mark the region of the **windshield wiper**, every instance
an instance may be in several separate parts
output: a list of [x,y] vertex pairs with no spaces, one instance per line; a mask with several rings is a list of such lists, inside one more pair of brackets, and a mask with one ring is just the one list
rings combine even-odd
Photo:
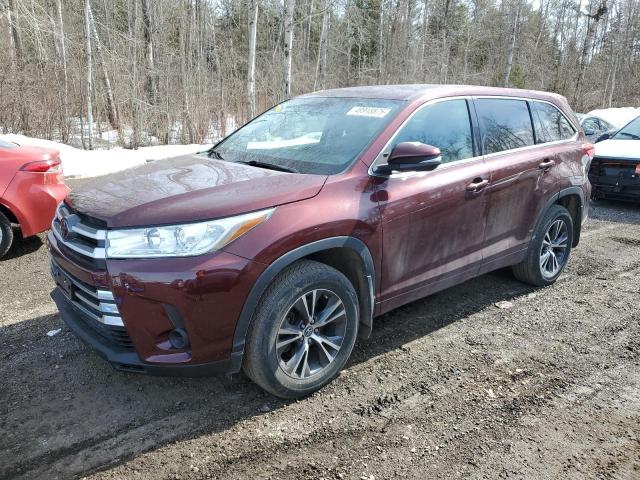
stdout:
[[220,152],[216,150],[213,148],[212,148],[207,151],[207,155],[211,157],[213,157],[220,160],[224,160],[224,159]]
[[620,135],[625,135],[634,139],[639,140],[640,140],[640,136],[637,135],[632,133],[624,132],[619,132]]
[[245,162],[236,162],[239,163],[257,167],[291,173],[297,173],[297,171],[293,169],[286,167],[269,163],[253,160]]

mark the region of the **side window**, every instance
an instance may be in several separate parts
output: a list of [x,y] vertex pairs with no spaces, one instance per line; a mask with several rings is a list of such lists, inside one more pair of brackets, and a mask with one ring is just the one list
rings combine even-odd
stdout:
[[495,99],[481,99],[475,99],[476,110],[481,127],[483,145],[485,154],[493,153],[534,145],[533,129],[527,104],[525,100]]
[[601,128],[597,119],[593,118],[587,118],[582,124],[583,129],[585,132],[590,131],[595,133],[600,132]]
[[[532,102],[531,105],[536,112],[541,122],[541,131],[536,131],[538,139],[538,143],[542,143],[562,140],[571,138],[575,133],[575,129],[558,109],[552,105],[540,102]],[[597,125],[595,130],[598,130]]]
[[424,107],[417,111],[413,116],[398,132],[393,141],[393,146],[403,142],[419,142],[437,147],[441,150],[443,163],[455,161],[473,157],[473,140],[468,107],[465,99],[438,102]]

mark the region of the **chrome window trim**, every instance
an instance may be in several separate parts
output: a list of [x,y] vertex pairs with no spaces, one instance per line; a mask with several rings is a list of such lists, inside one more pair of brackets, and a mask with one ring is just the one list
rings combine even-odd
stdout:
[[495,152],[490,154],[484,155],[484,159],[489,159],[494,157],[512,153],[516,153],[542,147],[557,145],[567,143],[576,142],[578,135],[577,131],[572,138],[568,139],[559,140],[551,142],[541,143],[520,147],[515,149],[505,150],[499,152]]
[[[395,178],[409,174],[416,173],[424,174],[448,168],[448,167],[482,159],[492,158],[498,156],[509,153],[518,152],[540,147],[573,142],[577,141],[580,130],[555,104],[549,101],[520,96],[498,95],[458,95],[460,96],[443,97],[430,100],[421,105],[409,115],[397,129],[389,140],[380,151],[368,169],[368,174],[371,176],[385,178]],[[382,157],[405,124],[411,120],[416,113],[427,106],[444,101],[455,100],[461,99],[474,101],[477,99],[494,99],[517,100],[528,102],[537,102],[549,104],[558,110],[574,129],[575,133],[571,138],[559,140],[551,142],[537,143],[531,145],[473,157],[466,159],[443,163],[434,170],[430,171],[420,171],[400,172],[388,174],[381,174],[374,171]],[[535,131],[532,118],[532,129]]]

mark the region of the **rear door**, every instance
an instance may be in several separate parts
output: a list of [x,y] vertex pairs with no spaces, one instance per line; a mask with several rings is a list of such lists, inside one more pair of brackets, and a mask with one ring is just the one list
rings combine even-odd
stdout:
[[558,152],[555,146],[537,145],[533,117],[528,100],[504,97],[496,98],[474,98],[480,128],[481,138],[485,161],[490,171],[490,185],[486,188],[487,210],[487,221],[485,236],[484,258],[487,263],[498,262],[510,254],[517,256],[526,248],[537,218],[547,199],[557,191],[557,179],[555,173]]
[[377,163],[383,162],[395,145],[402,142],[415,141],[435,146],[441,149],[443,163],[433,171],[396,173],[380,178],[377,188],[382,221],[383,249],[381,295],[385,310],[426,295],[438,285],[479,269],[486,210],[483,188],[488,182],[489,172],[478,150],[471,119],[470,100],[457,98],[434,101],[422,106],[404,123],[380,155]]

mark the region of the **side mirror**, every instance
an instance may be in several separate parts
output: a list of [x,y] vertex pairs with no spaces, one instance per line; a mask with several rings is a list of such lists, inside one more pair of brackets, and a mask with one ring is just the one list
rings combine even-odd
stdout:
[[596,134],[596,130],[595,130],[592,128],[586,127],[588,128],[584,128],[584,132],[586,136],[591,136]]
[[610,139],[612,136],[612,134],[607,132],[601,135],[596,139],[594,143],[597,143],[606,140]]
[[401,142],[394,147],[390,154],[386,165],[382,165],[379,170],[389,174],[392,171],[429,171],[434,169],[442,163],[441,152],[439,148],[418,142]]

